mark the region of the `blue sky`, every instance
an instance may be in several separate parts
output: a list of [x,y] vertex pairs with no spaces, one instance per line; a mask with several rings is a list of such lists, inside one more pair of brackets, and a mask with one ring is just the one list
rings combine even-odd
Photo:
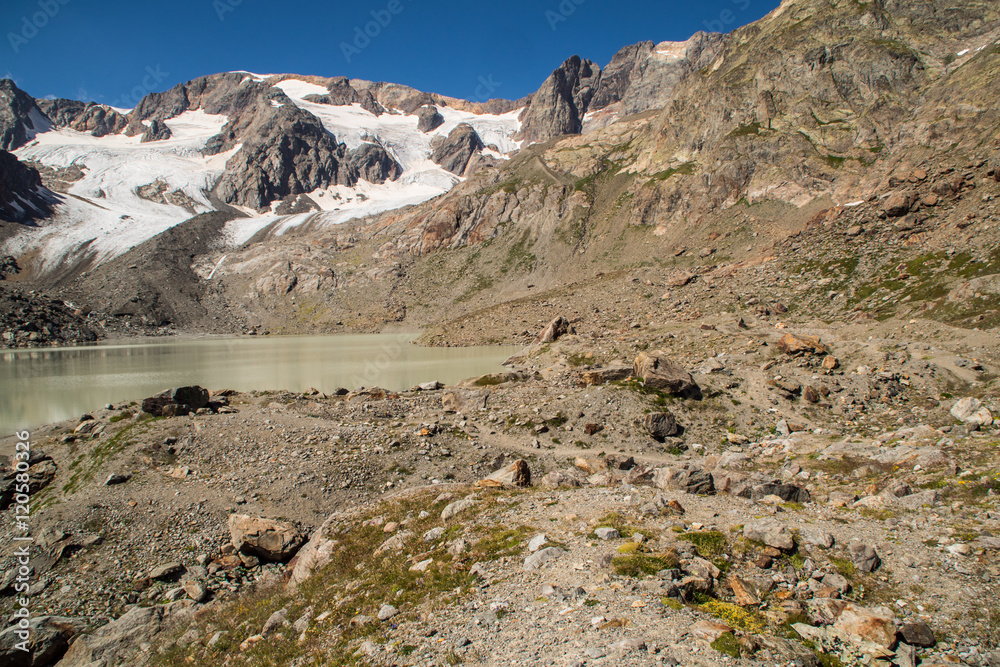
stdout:
[[163,90],[201,75],[230,70],[351,77],[404,83],[423,90],[469,99],[493,97],[518,98],[534,91],[550,72],[569,56],[576,54],[605,65],[620,47],[640,41],[684,40],[697,30],[727,31],[758,19],[777,6],[779,0],[637,0],[627,3],[604,0],[514,0],[486,3],[451,0],[377,0],[273,3],[262,0],[181,0],[157,3],[84,0],[2,0],[0,11],[0,78],[12,77],[20,88],[37,97],[55,96],[96,101],[128,107],[144,93]]

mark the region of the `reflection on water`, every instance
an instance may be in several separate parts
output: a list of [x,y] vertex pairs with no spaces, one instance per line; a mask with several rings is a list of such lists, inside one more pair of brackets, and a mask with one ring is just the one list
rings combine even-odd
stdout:
[[212,389],[305,391],[312,387],[328,393],[339,387],[379,386],[394,390],[405,390],[419,383],[434,380],[453,383],[470,376],[500,370],[500,362],[517,349],[510,347],[454,348],[427,348],[412,346],[413,335],[368,335],[195,339],[163,343],[119,344],[57,349],[12,350],[0,352],[0,433],[8,434],[12,431],[71,418],[115,402],[137,400],[175,386],[197,384]]

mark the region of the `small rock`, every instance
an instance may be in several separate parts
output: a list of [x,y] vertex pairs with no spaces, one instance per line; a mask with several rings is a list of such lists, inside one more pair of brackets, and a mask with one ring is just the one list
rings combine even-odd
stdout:
[[113,473],[109,475],[104,484],[106,486],[110,486],[122,484],[128,481],[132,476],[128,474],[119,474]]
[[523,571],[528,572],[533,571],[538,569],[547,562],[556,559],[566,551],[558,547],[547,547],[536,552],[524,560]]
[[600,527],[595,530],[594,533],[597,537],[603,540],[609,540],[618,539],[621,537],[619,531],[610,527]]
[[391,605],[387,604],[383,604],[380,608],[377,614],[378,621],[385,621],[390,619],[398,614],[399,612],[397,608]]
[[540,534],[535,536],[529,541],[528,545],[528,549],[531,554],[539,550],[547,541],[547,536],[544,534]]
[[936,642],[933,631],[927,623],[917,621],[903,624],[900,629],[900,633],[904,641],[910,645],[926,648],[933,647]]

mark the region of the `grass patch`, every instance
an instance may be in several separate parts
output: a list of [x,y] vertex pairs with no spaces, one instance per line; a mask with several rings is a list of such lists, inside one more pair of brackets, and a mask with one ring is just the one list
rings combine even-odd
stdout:
[[676,568],[679,564],[677,553],[648,554],[636,553],[617,556],[612,559],[612,566],[617,575],[635,578],[641,578],[647,575],[653,575],[662,570]]
[[733,604],[713,599],[701,605],[702,610],[718,618],[731,627],[752,634],[762,634],[766,629],[766,622],[756,613]]
[[741,652],[741,646],[733,633],[727,632],[721,635],[709,645],[718,652],[736,659],[740,658]]
[[[436,501],[431,493],[389,502],[345,520],[331,529],[334,548],[331,561],[302,583],[294,596],[281,585],[244,591],[237,600],[218,609],[210,617],[193,622],[203,637],[220,630],[225,638],[211,648],[198,643],[183,645],[169,644],[163,651],[153,651],[153,665],[187,664],[206,667],[220,664],[277,667],[290,664],[313,665],[343,665],[366,664],[365,659],[355,655],[358,641],[367,638],[385,644],[392,643],[392,623],[349,624],[358,615],[375,616],[381,603],[389,601],[401,611],[400,620],[416,614],[416,609],[439,608],[450,603],[474,582],[469,570],[474,563],[490,561],[519,554],[531,529],[525,526],[508,527],[499,520],[499,515],[510,507],[496,503],[497,495],[511,495],[498,492],[481,494],[478,504],[448,526],[456,538],[460,532],[469,545],[465,553],[454,557],[446,552],[444,544],[428,545],[420,537],[431,528],[444,525],[439,516],[447,500]],[[303,641],[299,643],[297,633],[281,632],[242,651],[234,651],[243,639],[258,632],[267,618],[277,609],[286,609],[289,620],[295,621],[309,604],[317,615],[327,614],[322,622],[313,621]],[[408,519],[402,551],[375,552],[389,537],[370,520],[377,514],[397,523]],[[411,564],[432,558],[432,564],[422,572],[410,571]],[[395,649],[401,655],[417,650],[404,644]],[[422,519],[416,518],[425,509],[430,514]],[[177,630],[178,635],[189,628],[182,627]]]

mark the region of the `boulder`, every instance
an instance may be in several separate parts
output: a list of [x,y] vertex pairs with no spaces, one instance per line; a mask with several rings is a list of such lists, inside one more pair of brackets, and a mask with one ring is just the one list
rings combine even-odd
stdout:
[[562,548],[556,547],[547,547],[532,554],[525,559],[523,566],[523,571],[528,572],[536,570],[546,563],[556,559],[565,552]]
[[910,211],[911,203],[911,199],[909,195],[901,193],[894,193],[886,199],[882,206],[882,210],[890,217],[901,217],[905,215]]
[[868,573],[877,570],[881,564],[881,560],[877,552],[874,547],[860,543],[853,543],[849,545],[850,558],[852,562],[859,571]]
[[740,497],[748,499],[756,503],[768,496],[776,496],[787,502],[807,503],[811,501],[811,496],[807,489],[795,485],[782,483],[775,481],[746,485],[735,494]]
[[234,514],[229,516],[229,528],[232,545],[239,551],[245,554],[254,556],[266,561],[283,562],[291,558],[302,545],[304,537],[296,526],[290,523],[246,515]]
[[645,415],[643,422],[643,426],[647,433],[655,440],[662,443],[667,437],[676,436],[681,432],[681,428],[672,413],[664,411],[665,412],[655,412]]
[[527,462],[523,459],[518,459],[511,464],[493,473],[484,479],[477,482],[477,486],[484,487],[513,488],[531,486],[531,473]]
[[632,372],[632,368],[625,366],[615,366],[606,368],[582,371],[579,375],[579,384],[584,387],[594,385],[602,385],[611,382],[624,380],[631,376]]
[[844,633],[853,638],[870,641],[887,649],[893,648],[896,643],[896,618],[893,612],[885,607],[867,608],[848,602],[833,625],[833,629]]
[[442,520],[446,521],[459,514],[469,509],[477,504],[476,498],[468,497],[448,504],[442,512],[441,516]]
[[826,549],[830,548],[835,544],[835,539],[833,535],[819,528],[811,526],[803,526],[800,530],[800,534],[803,544],[810,546],[815,546]]
[[660,390],[675,395],[696,398],[700,398],[700,389],[691,375],[680,365],[667,357],[664,352],[657,350],[650,354],[641,351],[636,357],[633,364],[633,375],[641,380],[645,386]]
[[744,526],[743,534],[746,539],[762,543],[770,547],[784,551],[792,551],[795,547],[794,537],[787,527],[774,521],[763,520],[749,523]]
[[715,493],[714,480],[710,473],[700,468],[664,468],[657,468],[653,477],[653,485],[660,489],[677,489],[692,494],[710,495]]
[[[165,408],[170,416],[192,412],[204,407],[209,403],[209,392],[199,386],[187,386],[165,391],[155,396],[146,398],[142,402],[142,410],[155,416],[164,416]],[[167,406],[177,406],[168,409]]]
[[900,627],[900,635],[907,644],[925,648],[933,647],[936,642],[934,632],[928,624],[920,621],[905,623]]
[[18,634],[19,628],[12,624],[0,633],[0,667],[44,667],[55,664],[67,650],[70,641],[89,624],[83,619],[53,616],[32,617],[28,623],[27,654],[16,646],[26,639]]
[[826,355],[828,352],[828,348],[822,344],[818,337],[787,333],[779,340],[777,345],[784,353],[795,356],[804,354],[806,355],[819,354]]
[[570,472],[556,471],[552,471],[541,478],[540,485],[542,488],[551,489],[562,487],[569,487],[573,488],[582,486],[583,482],[579,477]]
[[109,667],[127,663],[126,657],[131,653],[137,653],[141,650],[140,645],[149,642],[154,636],[182,619],[189,617],[195,603],[189,600],[185,600],[166,605],[157,605],[149,607],[134,607],[117,619],[88,634],[77,636],[59,663],[59,667]]
[[991,424],[993,420],[992,413],[983,405],[981,401],[973,397],[966,397],[956,402],[952,407],[950,411],[951,415],[960,421],[967,424],[975,424],[981,426]]
[[555,341],[562,336],[567,334],[576,333],[568,319],[563,316],[558,316],[550,322],[536,338],[536,342],[541,343],[550,343]]

